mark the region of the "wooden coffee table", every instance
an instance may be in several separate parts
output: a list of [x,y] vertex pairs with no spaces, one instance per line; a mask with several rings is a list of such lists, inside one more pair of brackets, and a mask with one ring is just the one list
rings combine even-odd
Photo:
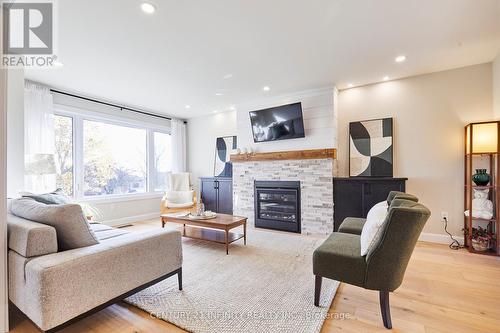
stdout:
[[[225,244],[227,255],[228,253],[229,244],[243,238],[245,246],[246,244],[246,228],[247,218],[245,217],[234,216],[225,214],[217,214],[216,218],[208,219],[191,219],[187,217],[174,214],[161,214],[162,226],[163,228],[166,223],[171,222],[181,224],[183,225],[183,236],[185,237],[210,241]],[[230,230],[243,225],[243,234],[240,233],[230,232]]]

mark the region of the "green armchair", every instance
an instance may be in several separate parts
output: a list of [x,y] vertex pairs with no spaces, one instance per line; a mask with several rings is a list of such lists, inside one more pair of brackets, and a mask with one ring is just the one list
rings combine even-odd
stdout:
[[375,239],[375,245],[371,247],[366,256],[361,256],[360,236],[364,220],[348,218],[344,221],[339,229],[345,232],[333,232],[326,241],[313,252],[313,272],[315,276],[315,287],[314,304],[318,307],[321,290],[321,283],[323,277],[358,286],[367,289],[379,291],[380,306],[384,325],[388,329],[392,328],[389,303],[389,294],[401,285],[406,268],[419,236],[431,212],[424,206],[418,203],[416,197],[391,193],[387,217]]

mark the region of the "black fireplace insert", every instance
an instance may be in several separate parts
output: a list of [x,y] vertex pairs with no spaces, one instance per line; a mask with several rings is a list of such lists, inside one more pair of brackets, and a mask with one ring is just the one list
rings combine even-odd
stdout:
[[254,187],[255,191],[255,227],[287,231],[301,233],[300,190],[300,181],[255,181]]

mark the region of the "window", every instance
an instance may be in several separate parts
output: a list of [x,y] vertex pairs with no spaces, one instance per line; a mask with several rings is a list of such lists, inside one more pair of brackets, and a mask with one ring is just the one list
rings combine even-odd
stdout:
[[84,162],[84,196],[119,194],[142,193],[147,191],[147,168],[146,155],[147,147],[147,130],[114,125],[100,122],[83,120]]
[[55,159],[57,175],[56,176],[56,183],[57,187],[63,189],[63,191],[69,195],[73,195],[74,190],[73,189],[73,121],[71,117],[61,116],[56,115],[54,118],[55,136],[55,146],[56,150]]
[[62,106],[56,106],[55,133],[57,177],[57,186],[61,188],[68,194],[78,199],[87,198],[93,198],[151,193],[151,194],[166,190],[167,177],[171,167],[170,159],[171,145],[171,138],[168,127],[153,125],[132,120],[125,122],[117,117],[88,114],[75,109],[68,111]]
[[167,181],[168,173],[171,169],[170,158],[171,140],[171,136],[168,134],[160,132],[154,132],[154,174],[154,187],[155,191],[161,191],[167,190]]

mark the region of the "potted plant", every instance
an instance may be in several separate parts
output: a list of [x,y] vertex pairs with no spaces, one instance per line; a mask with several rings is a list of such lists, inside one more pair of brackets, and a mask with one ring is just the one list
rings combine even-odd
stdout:
[[[485,228],[478,226],[477,228],[475,227],[472,228],[472,235],[471,240],[473,249],[476,251],[482,252],[486,251],[491,248],[492,242],[496,240],[494,234]],[[464,229],[465,236],[468,236],[468,229]]]

